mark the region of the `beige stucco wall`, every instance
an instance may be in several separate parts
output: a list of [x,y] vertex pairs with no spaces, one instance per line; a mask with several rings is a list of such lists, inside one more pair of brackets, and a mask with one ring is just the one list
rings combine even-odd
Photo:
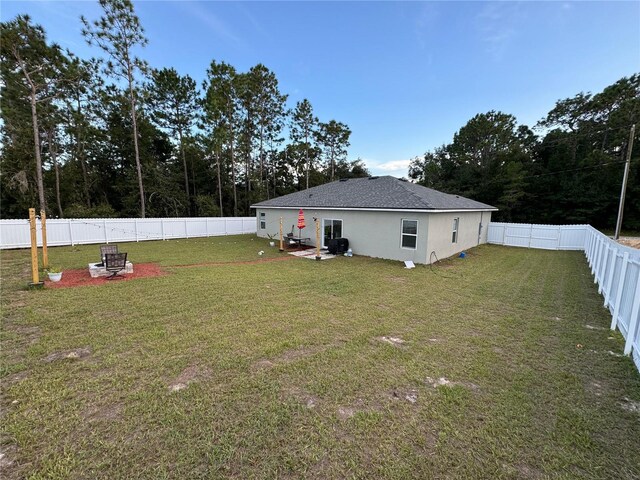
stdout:
[[[312,217],[320,218],[321,232],[322,236],[322,219],[341,219],[343,228],[342,237],[349,239],[349,246],[355,254],[401,261],[410,260],[420,264],[428,263],[431,251],[435,250],[438,258],[442,259],[478,244],[478,226],[480,222],[481,213],[477,212],[449,214],[450,213],[437,214],[396,212],[312,209],[304,209],[307,227],[302,230],[302,236],[311,238],[309,244],[315,245],[315,228]],[[298,209],[280,209],[258,208],[256,211],[257,233],[259,237],[267,238],[269,233],[278,237],[280,216],[283,218],[283,231],[285,235],[291,231],[293,225],[297,225]],[[417,249],[401,248],[401,231],[402,219],[418,220]],[[451,243],[453,217],[460,217],[459,239],[455,245]],[[481,243],[486,242],[486,226],[490,219],[490,212],[483,212],[483,230]],[[260,215],[265,212],[266,229],[260,229]],[[298,235],[297,226],[293,232]]]
[[[429,236],[427,245],[428,255],[431,256],[431,252],[435,252],[437,258],[442,259],[456,254],[462,251],[476,246],[487,241],[487,226],[491,219],[491,212],[464,212],[460,213],[438,213],[429,215]],[[453,223],[454,218],[459,218],[458,238],[456,243],[452,243]],[[481,236],[478,235],[480,223],[482,223]]]

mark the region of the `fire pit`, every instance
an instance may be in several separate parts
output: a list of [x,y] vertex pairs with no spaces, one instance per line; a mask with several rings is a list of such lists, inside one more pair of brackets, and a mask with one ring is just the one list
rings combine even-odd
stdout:
[[[90,275],[92,278],[105,277],[110,276],[112,273],[107,271],[103,263],[89,263],[88,266]],[[120,273],[129,274],[133,274],[133,264],[127,260],[126,264],[126,268]]]

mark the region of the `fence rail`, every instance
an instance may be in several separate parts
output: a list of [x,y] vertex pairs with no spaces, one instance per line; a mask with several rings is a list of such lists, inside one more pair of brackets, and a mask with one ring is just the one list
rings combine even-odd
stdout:
[[[47,219],[47,245],[52,246],[139,241],[218,236],[256,233],[256,217],[188,217],[186,218],[148,218],[144,219],[128,218],[86,219]],[[23,248],[30,246],[30,238],[29,221],[25,220],[0,220],[0,249]],[[39,219],[37,229],[40,244],[41,227]]]
[[561,226],[524,224],[490,223],[488,229],[488,243],[512,246],[546,249],[584,251],[599,292],[604,298],[604,307],[608,308],[612,315],[611,330],[619,329],[625,339],[624,355],[631,355],[638,369],[640,370],[640,250],[621,245],[589,225],[565,225]]

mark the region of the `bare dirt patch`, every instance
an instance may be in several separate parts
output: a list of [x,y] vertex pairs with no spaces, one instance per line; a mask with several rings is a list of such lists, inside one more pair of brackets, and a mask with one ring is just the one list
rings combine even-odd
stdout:
[[184,369],[177,378],[170,383],[168,387],[171,392],[179,391],[187,388],[190,384],[210,377],[211,373],[207,367],[193,365]]
[[15,462],[15,458],[17,454],[17,447],[14,445],[0,445],[0,473],[4,472],[7,476],[2,475],[3,478],[10,478],[9,469],[13,466]]
[[100,406],[93,406],[88,409],[85,414],[85,418],[89,421],[115,421],[120,419],[123,408],[123,404],[117,403],[115,404],[106,405]]
[[353,417],[357,412],[358,411],[354,408],[350,407],[339,407],[337,411],[337,414],[340,419],[345,420]]
[[262,359],[256,362],[252,365],[252,369],[256,370],[269,369],[279,365],[285,365],[316,354],[324,351],[332,346],[336,346],[333,344],[330,345],[302,346],[284,352],[278,356],[270,359]]
[[620,244],[633,248],[640,249],[640,237],[620,237],[618,241]]
[[81,359],[87,357],[91,354],[91,349],[88,347],[82,347],[80,348],[58,352],[53,352],[43,359],[43,361],[48,363],[60,360],[66,359],[70,359],[74,360]]
[[146,264],[135,264],[133,273],[124,275],[114,280],[108,280],[104,277],[92,278],[89,273],[88,268],[69,270],[64,270],[62,279],[58,282],[45,281],[45,288],[67,288],[93,285],[95,286],[109,284],[113,282],[128,281],[148,277],[162,276],[168,274],[157,264],[151,262]]
[[406,342],[406,341],[399,337],[389,336],[383,336],[381,337],[377,337],[376,340],[385,343],[398,347],[400,347],[405,346]]
[[452,381],[444,377],[434,378],[430,377],[426,377],[425,382],[426,384],[435,388],[442,387],[440,386],[447,387],[461,386],[467,388],[474,391],[478,391],[480,388],[478,385],[468,382]]
[[404,277],[398,277],[393,276],[389,277],[386,277],[386,280],[393,283],[399,284],[403,284],[405,283],[407,279]]
[[28,377],[28,371],[23,371],[19,372],[9,375],[3,379],[2,378],[2,383],[5,388],[22,381]]
[[305,406],[309,409],[314,409],[320,403],[320,399],[304,390],[294,387],[295,388],[290,388],[284,391],[285,396],[293,398]]
[[418,400],[419,394],[418,390],[415,388],[399,387],[394,389],[390,392],[389,396],[392,400],[396,401],[400,400],[405,401],[411,404],[416,404]]
[[627,397],[624,397],[622,402],[620,402],[620,405],[622,409],[629,412],[640,413],[640,401],[636,401],[632,400]]
[[452,269],[456,267],[456,265],[452,263],[441,263],[437,262],[431,265],[443,270],[448,270]]
[[585,324],[585,328],[591,330],[608,330],[608,328],[604,327],[595,326],[587,324]]

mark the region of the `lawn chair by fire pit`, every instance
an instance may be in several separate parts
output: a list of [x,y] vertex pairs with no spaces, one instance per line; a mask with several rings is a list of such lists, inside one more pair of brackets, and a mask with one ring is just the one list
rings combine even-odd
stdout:
[[111,273],[111,275],[107,277],[107,280],[112,280],[117,277],[124,278],[123,275],[119,275],[119,272],[126,270],[127,258],[127,253],[106,253],[105,256],[105,267],[106,271]]
[[104,266],[105,262],[105,258],[106,254],[117,254],[118,252],[118,246],[116,245],[101,245],[100,248],[101,257],[101,261]]

